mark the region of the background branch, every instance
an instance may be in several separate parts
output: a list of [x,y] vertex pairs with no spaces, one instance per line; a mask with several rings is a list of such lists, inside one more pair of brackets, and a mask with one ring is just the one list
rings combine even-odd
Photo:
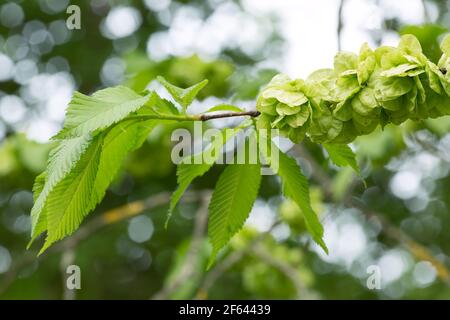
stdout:
[[300,278],[297,270],[292,266],[288,263],[281,260],[277,259],[273,256],[265,249],[259,244],[257,244],[250,253],[254,255],[269,265],[277,269],[287,277],[291,281],[294,286],[296,291],[296,295],[297,299],[301,299],[301,298],[307,291]]
[[163,300],[169,298],[171,294],[175,292],[182,284],[196,272],[199,272],[197,263],[205,233],[207,225],[209,196],[202,199],[202,204],[197,213],[195,218],[195,222],[192,235],[190,247],[188,251],[180,272],[179,272],[174,280],[168,282],[160,291],[153,295],[152,300]]
[[249,252],[257,245],[265,239],[272,232],[275,227],[281,223],[279,220],[270,227],[268,231],[258,234],[255,238],[251,240],[249,244],[243,248],[232,252],[228,255],[221,261],[217,262],[217,264],[208,272],[206,274],[199,286],[195,299],[201,299],[199,300],[207,299],[209,290],[220,277],[228,270],[237,263]]
[[248,116],[253,117],[257,117],[261,114],[260,113],[259,111],[248,111],[244,112],[233,112],[218,114],[202,114],[199,116],[201,121],[206,121],[214,119],[224,118],[235,117]]
[[[342,201],[343,205],[347,207],[353,207],[358,208],[363,215],[365,215],[368,221],[373,221],[374,219],[382,225],[381,231],[388,237],[396,241],[405,248],[418,260],[422,260],[430,262],[436,270],[440,280],[449,285],[450,285],[450,272],[447,266],[434,256],[434,255],[428,248],[414,240],[401,229],[391,224],[382,213],[372,210],[360,201],[355,200],[351,195],[351,187]],[[312,179],[319,183],[328,201],[334,202],[334,195],[331,188],[332,184],[332,180],[320,165],[316,161],[305,147],[301,145],[297,145],[295,149],[301,157],[308,161],[312,168]],[[354,186],[353,182],[350,186]]]
[[[39,259],[42,259],[50,255],[67,251],[76,247],[79,243],[89,237],[97,231],[108,226],[141,214],[146,210],[151,210],[166,204],[170,201],[171,192],[162,192],[151,196],[146,199],[134,201],[119,207],[107,211],[97,216],[89,221],[74,234],[62,241],[57,243],[46,251]],[[37,261],[37,251],[26,251],[20,258],[15,259],[8,272],[4,274],[0,283],[0,294],[6,291],[14,281],[18,273],[24,268]],[[197,201],[203,197],[209,197],[210,191],[200,192],[188,192],[183,195],[182,202],[192,202]]]
[[216,119],[247,116],[254,117],[258,117],[261,112],[255,110],[251,111],[239,112],[212,113],[196,114],[192,115],[188,114],[181,115],[161,114],[131,115],[123,120],[128,120],[133,119],[145,121],[146,120],[153,120],[157,119],[162,120],[188,121],[207,121]]
[[342,38],[343,20],[343,9],[345,4],[345,0],[340,0],[339,6],[338,9],[338,16],[337,33],[337,37],[338,51],[341,51],[342,49]]

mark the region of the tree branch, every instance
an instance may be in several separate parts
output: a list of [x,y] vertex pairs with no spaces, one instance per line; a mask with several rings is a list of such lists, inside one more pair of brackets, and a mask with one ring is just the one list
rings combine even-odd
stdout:
[[426,2],[426,0],[421,0],[424,13],[424,22],[427,24],[431,22],[431,20],[430,16]]
[[201,114],[200,116],[200,120],[202,121],[206,121],[214,119],[224,118],[235,117],[248,116],[253,117],[257,117],[261,114],[260,113],[259,111],[248,111],[244,112],[231,112],[219,114]]
[[247,116],[254,117],[258,117],[261,112],[255,110],[251,111],[239,112],[214,113],[210,113],[190,115],[189,114],[181,115],[157,114],[136,115],[130,116],[123,120],[128,120],[133,119],[145,121],[146,120],[151,120],[155,119],[164,120],[189,121],[207,121],[215,119],[226,118]]

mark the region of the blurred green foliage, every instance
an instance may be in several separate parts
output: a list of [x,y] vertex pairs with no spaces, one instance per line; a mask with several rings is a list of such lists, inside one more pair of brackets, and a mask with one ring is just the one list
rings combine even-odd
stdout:
[[[64,288],[66,261],[79,265],[82,271],[82,289],[75,292],[76,299],[147,299],[176,284],[176,288],[166,298],[248,299],[253,298],[293,299],[300,298],[344,299],[411,298],[450,298],[449,280],[436,264],[426,269],[421,256],[406,242],[395,237],[398,233],[423,246],[446,268],[450,268],[450,216],[449,141],[450,116],[421,123],[409,122],[400,127],[389,126],[357,139],[354,144],[367,187],[349,170],[329,166],[324,150],[306,141],[303,145],[312,159],[302,156],[297,147],[291,149],[311,181],[313,203],[324,225],[331,255],[325,256],[307,239],[301,212],[296,205],[281,198],[278,181],[270,176],[264,177],[260,196],[249,224],[219,256],[217,267],[238,252],[242,256],[216,276],[208,290],[203,290],[206,282],[218,269],[205,270],[211,247],[203,239],[198,243],[193,261],[190,257],[193,241],[192,235],[201,202],[184,200],[176,211],[168,228],[164,228],[168,205],[164,204],[144,210],[140,217],[147,217],[146,241],[136,241],[133,223],[143,223],[136,216],[102,227],[91,234],[89,230],[103,213],[129,203],[174,190],[176,186],[175,167],[170,160],[172,128],[155,130],[141,149],[132,154],[100,206],[87,219],[81,231],[90,234],[73,248],[55,249],[38,258],[34,250],[24,250],[29,238],[29,213],[33,203],[31,188],[35,176],[43,170],[50,145],[27,140],[18,127],[9,126],[0,146],[0,299],[59,299],[71,297]],[[106,1],[79,1],[85,26],[82,30],[71,32],[66,40],[53,46],[49,52],[36,52],[27,57],[36,61],[41,73],[52,56],[65,57],[70,68],[56,71],[71,73],[80,92],[91,93],[104,85],[101,75],[105,60],[118,56],[125,65],[124,84],[142,91],[157,74],[184,88],[207,77],[209,84],[201,94],[201,100],[219,98],[224,101],[253,102],[259,90],[277,71],[257,65],[273,47],[280,48],[280,37],[276,28],[259,54],[247,55],[239,48],[226,48],[212,60],[197,55],[173,56],[157,61],[148,56],[146,47],[148,36],[167,28],[156,11],[149,10],[141,0]],[[420,26],[402,26],[400,22],[385,19],[386,30],[416,34],[429,57],[435,57],[441,35],[448,30],[448,1],[428,1],[437,5],[438,15],[433,23]],[[25,21],[11,28],[0,25],[1,52],[12,56],[16,51],[3,40],[20,38],[26,23],[39,20],[46,26],[66,18],[66,12],[46,13],[40,1],[16,1],[24,11]],[[120,39],[108,39],[99,31],[110,9],[119,5],[129,5],[142,12],[143,22],[131,36]],[[367,265],[378,264],[391,266],[385,276],[391,276],[380,291],[366,288]],[[182,7],[190,7],[204,17],[212,15],[221,1],[172,1],[168,13]],[[212,189],[223,166],[217,166],[205,176],[195,181],[191,191],[196,192]],[[1,94],[23,94],[24,86],[11,79],[0,83]],[[369,214],[347,204],[350,197],[371,209]],[[39,113],[38,107],[29,102],[26,115],[32,117]],[[281,220],[271,233],[261,236],[277,218]],[[186,260],[193,271],[185,277]],[[329,180],[317,176],[318,172],[324,173]],[[392,229],[381,224],[380,216]],[[239,10],[246,9],[236,0]],[[402,270],[397,276],[389,271]],[[327,188],[331,189],[332,199],[327,194]],[[406,194],[411,188],[417,193]]]

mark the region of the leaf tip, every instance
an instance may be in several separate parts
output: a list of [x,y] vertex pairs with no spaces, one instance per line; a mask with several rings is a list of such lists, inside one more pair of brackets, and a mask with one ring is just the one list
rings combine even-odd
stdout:
[[217,252],[218,251],[214,250],[211,255],[208,262],[206,269],[208,271],[209,271],[216,261],[217,253]]
[[327,255],[329,255],[329,251],[327,246],[322,238],[318,239],[316,239],[316,241],[325,253]]
[[54,242],[55,241],[51,241],[47,238],[43,246],[40,250],[37,255],[38,257],[42,255]]
[[157,77],[157,81],[161,83],[162,84],[166,82],[167,82],[165,78],[163,76],[159,75]]
[[29,250],[31,247],[34,241],[34,239],[31,239],[26,246],[26,250]]
[[172,208],[169,208],[168,212],[167,213],[167,217],[165,222],[164,225],[165,230],[169,229],[168,228],[169,222],[172,216],[173,211]]

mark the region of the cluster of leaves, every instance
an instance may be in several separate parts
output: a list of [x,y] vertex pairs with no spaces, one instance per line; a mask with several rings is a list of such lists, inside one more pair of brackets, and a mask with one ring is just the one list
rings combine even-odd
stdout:
[[[407,119],[422,119],[450,113],[450,77],[445,71],[450,67],[450,36],[441,44],[444,54],[437,66],[425,58],[415,37],[404,35],[398,48],[382,47],[374,51],[364,45],[359,56],[348,53],[337,54],[334,70],[320,70],[312,74],[306,81],[290,79],[282,75],[276,76],[262,92],[256,105],[261,114],[257,122],[245,121],[233,130],[235,134],[249,127],[275,127],[294,141],[299,141],[306,135],[313,141],[322,143],[333,163],[339,166],[349,166],[358,172],[358,166],[352,148],[342,143],[352,141],[356,136],[370,132],[379,124],[384,125],[390,122],[397,124]],[[73,233],[85,217],[101,201],[128,154],[141,146],[154,127],[161,123],[202,120],[202,115],[188,115],[187,110],[207,81],[203,81],[186,89],[176,87],[159,76],[158,81],[165,87],[179,107],[154,92],[145,91],[141,94],[122,86],[104,89],[89,96],[76,92],[68,108],[63,129],[55,136],[46,170],[37,177],[34,187],[35,204],[32,210],[32,241],[46,231],[46,240],[41,252],[57,241]],[[219,252],[243,226],[258,195],[261,181],[261,160],[254,163],[228,164],[219,177],[209,205],[208,235],[213,248],[210,260],[211,264]],[[323,228],[311,204],[308,182],[294,158],[280,151],[268,136],[258,134],[256,138],[266,146],[257,152],[281,179],[283,195],[298,207],[303,217],[304,225],[316,243],[327,251],[323,238]],[[207,173],[219,158],[221,149],[230,137],[223,132],[225,139],[216,139],[204,150],[185,159],[177,167],[178,187],[171,198],[168,218],[193,180]],[[227,111],[240,112],[238,107],[225,104],[213,107],[208,112]],[[213,156],[213,162],[201,160]],[[275,152],[279,157],[272,157]]]
[[450,35],[446,36],[441,45],[443,53],[437,65],[428,59],[423,53],[419,41],[412,35],[403,35],[397,48],[384,46],[372,51],[366,43],[362,46],[359,55],[348,52],[340,52],[335,56],[334,69],[321,69],[311,74],[305,81],[300,79],[292,80],[285,75],[276,75],[260,95],[256,107],[262,114],[258,121],[259,128],[275,128],[295,142],[301,141],[305,136],[318,143],[350,143],[358,136],[370,133],[379,125],[383,127],[390,123],[398,125],[408,119],[421,120],[450,114],[450,75],[447,71],[450,66]]
[[[146,92],[139,94],[128,88],[121,86],[101,90],[89,96],[76,92],[68,108],[63,128],[55,137],[46,170],[37,177],[33,190],[35,201],[31,214],[32,218],[32,238],[30,244],[41,234],[46,232],[46,240],[40,252],[44,251],[55,242],[73,233],[79,226],[88,213],[102,200],[108,187],[115,177],[127,155],[132,151],[140,147],[157,123],[199,119],[198,117],[186,114],[187,109],[201,89],[206,85],[207,81],[203,81],[187,89],[178,88],[159,76],[160,81],[178,104],[182,112],[171,102],[162,98],[154,92]],[[242,227],[250,212],[258,194],[261,180],[261,163],[252,164],[231,164],[226,167],[219,178],[209,206],[209,223],[208,232],[213,251],[210,261],[211,264],[217,254]],[[281,153],[279,164],[270,164],[282,179],[284,194],[295,202],[301,209],[305,218],[305,223],[314,240],[326,250],[326,246],[322,239],[323,229],[310,204],[308,183],[294,159]],[[192,160],[183,162],[176,168],[179,186],[172,196],[169,208],[169,217],[184,193],[194,179],[206,173],[215,163]],[[220,154],[217,150],[221,150],[226,139],[215,139],[213,143],[200,153],[188,156],[203,159],[205,154],[213,152],[216,162]],[[236,106],[220,105],[209,109],[213,112],[222,110],[241,111]],[[248,121],[233,130],[236,133],[255,123]],[[274,144],[271,151],[279,152]],[[267,152],[264,157],[271,159]]]
[[50,154],[46,170],[37,177],[33,188],[35,203],[31,211],[32,225],[31,244],[41,233],[46,232],[47,236],[42,252],[53,243],[74,232],[78,227],[83,219],[103,198],[107,189],[119,170],[123,161],[130,152],[140,147],[156,124],[155,120],[150,119],[143,121],[135,115],[153,115],[163,112],[173,114],[178,110],[153,92],[141,95],[123,86],[119,86],[98,91],[91,96],[87,96],[76,92],[68,108],[63,129],[53,138],[55,145]]
[[[256,163],[236,164],[228,164],[221,174],[217,182],[209,204],[208,235],[213,248],[209,264],[213,263],[218,253],[243,226],[249,215],[253,205],[258,195],[261,181],[261,162]],[[258,139],[263,139],[266,147],[258,150],[274,171],[280,177],[284,196],[291,199],[300,209],[303,215],[306,227],[316,242],[327,252],[327,248],[323,240],[323,228],[316,214],[311,207],[308,182],[297,163],[295,159],[281,152],[273,143],[269,143],[268,137],[260,135]],[[194,179],[205,174],[214,164],[208,163],[195,164],[195,157],[204,158],[204,154],[209,154],[214,150],[221,150],[217,143],[226,143],[227,139],[216,139],[211,146],[205,149],[202,153],[192,155],[190,161],[183,161],[177,168],[178,182],[179,186],[172,196],[169,211],[169,217],[184,192]],[[276,163],[272,155],[275,151],[279,156]],[[235,133],[239,132],[243,127],[234,128]],[[214,153],[217,161],[219,153]]]

